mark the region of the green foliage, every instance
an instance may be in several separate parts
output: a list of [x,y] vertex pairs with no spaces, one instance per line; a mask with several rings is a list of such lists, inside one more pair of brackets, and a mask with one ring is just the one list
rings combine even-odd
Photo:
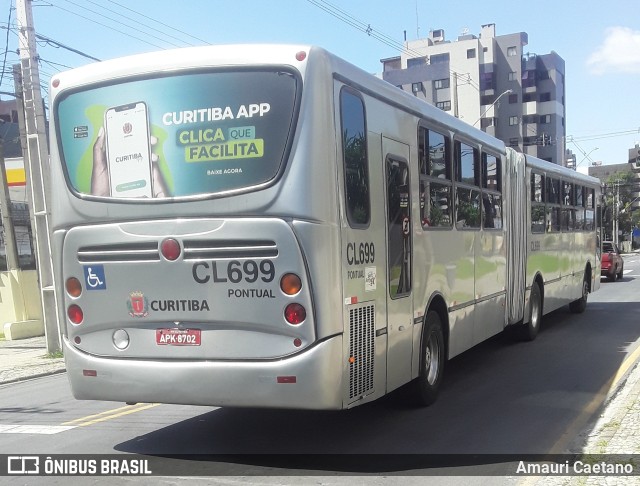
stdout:
[[[604,204],[606,213],[611,219],[616,215],[615,206],[616,200],[618,203],[617,214],[618,218],[619,230],[623,233],[630,233],[633,227],[638,226],[640,221],[640,211],[632,211],[632,204],[636,198],[633,193],[638,191],[638,184],[635,173],[630,172],[618,172],[610,176],[605,183]],[[612,223],[605,218],[605,223],[609,226]]]

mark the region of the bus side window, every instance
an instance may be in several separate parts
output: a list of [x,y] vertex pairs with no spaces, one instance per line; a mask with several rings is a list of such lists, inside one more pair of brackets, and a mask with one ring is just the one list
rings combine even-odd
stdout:
[[477,229],[481,227],[481,207],[479,186],[480,182],[478,155],[478,150],[475,148],[462,142],[456,141],[454,145],[454,164],[457,184],[456,189],[456,227],[459,229]]
[[354,91],[348,88],[343,88],[340,94],[341,127],[346,201],[347,218],[351,227],[368,227],[370,220],[370,190],[369,186],[366,120],[364,103],[361,97]]
[[452,181],[450,161],[450,142],[448,137],[442,134],[424,127],[419,127],[418,142],[420,174],[420,217],[423,228],[452,228]]
[[544,197],[545,193],[545,178],[542,174],[531,172],[531,233],[545,233],[545,201]]
[[481,162],[482,165],[481,170],[483,197],[483,227],[493,229],[502,229],[502,202],[501,159],[492,155],[483,152]]
[[395,298],[407,294],[411,291],[411,212],[409,174],[408,164],[404,161],[388,156],[385,163],[386,167],[387,199],[388,213],[387,217],[388,225],[388,276],[389,294],[391,298]]

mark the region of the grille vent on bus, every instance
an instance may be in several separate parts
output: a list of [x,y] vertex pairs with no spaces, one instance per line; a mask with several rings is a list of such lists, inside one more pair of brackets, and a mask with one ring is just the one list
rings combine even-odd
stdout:
[[227,258],[261,258],[276,257],[279,253],[275,242],[271,240],[250,240],[239,239],[235,240],[183,240],[184,260]]
[[102,245],[88,246],[79,248],[77,253],[79,263],[116,262],[147,261],[160,261],[160,259],[157,241],[149,241],[147,242],[123,243]]
[[350,364],[349,377],[349,398],[351,399],[360,397],[374,390],[374,366],[375,348],[374,344],[375,336],[375,305],[371,304],[349,309],[349,356],[354,358],[354,362]]

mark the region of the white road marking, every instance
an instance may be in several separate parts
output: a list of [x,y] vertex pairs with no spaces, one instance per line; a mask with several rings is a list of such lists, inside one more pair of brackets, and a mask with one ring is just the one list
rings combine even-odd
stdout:
[[0,434],[31,434],[48,435],[55,434],[75,428],[74,426],[42,425],[28,425],[6,424],[0,424]]

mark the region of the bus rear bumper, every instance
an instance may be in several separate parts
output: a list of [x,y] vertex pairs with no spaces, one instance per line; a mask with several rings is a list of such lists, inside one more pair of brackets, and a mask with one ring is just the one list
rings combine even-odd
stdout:
[[64,353],[68,376],[74,398],[146,403],[164,403],[211,406],[314,409],[342,409],[342,336],[338,334],[297,355],[276,361],[192,361],[178,360],[164,361],[100,357],[87,354],[78,350],[64,337]]

